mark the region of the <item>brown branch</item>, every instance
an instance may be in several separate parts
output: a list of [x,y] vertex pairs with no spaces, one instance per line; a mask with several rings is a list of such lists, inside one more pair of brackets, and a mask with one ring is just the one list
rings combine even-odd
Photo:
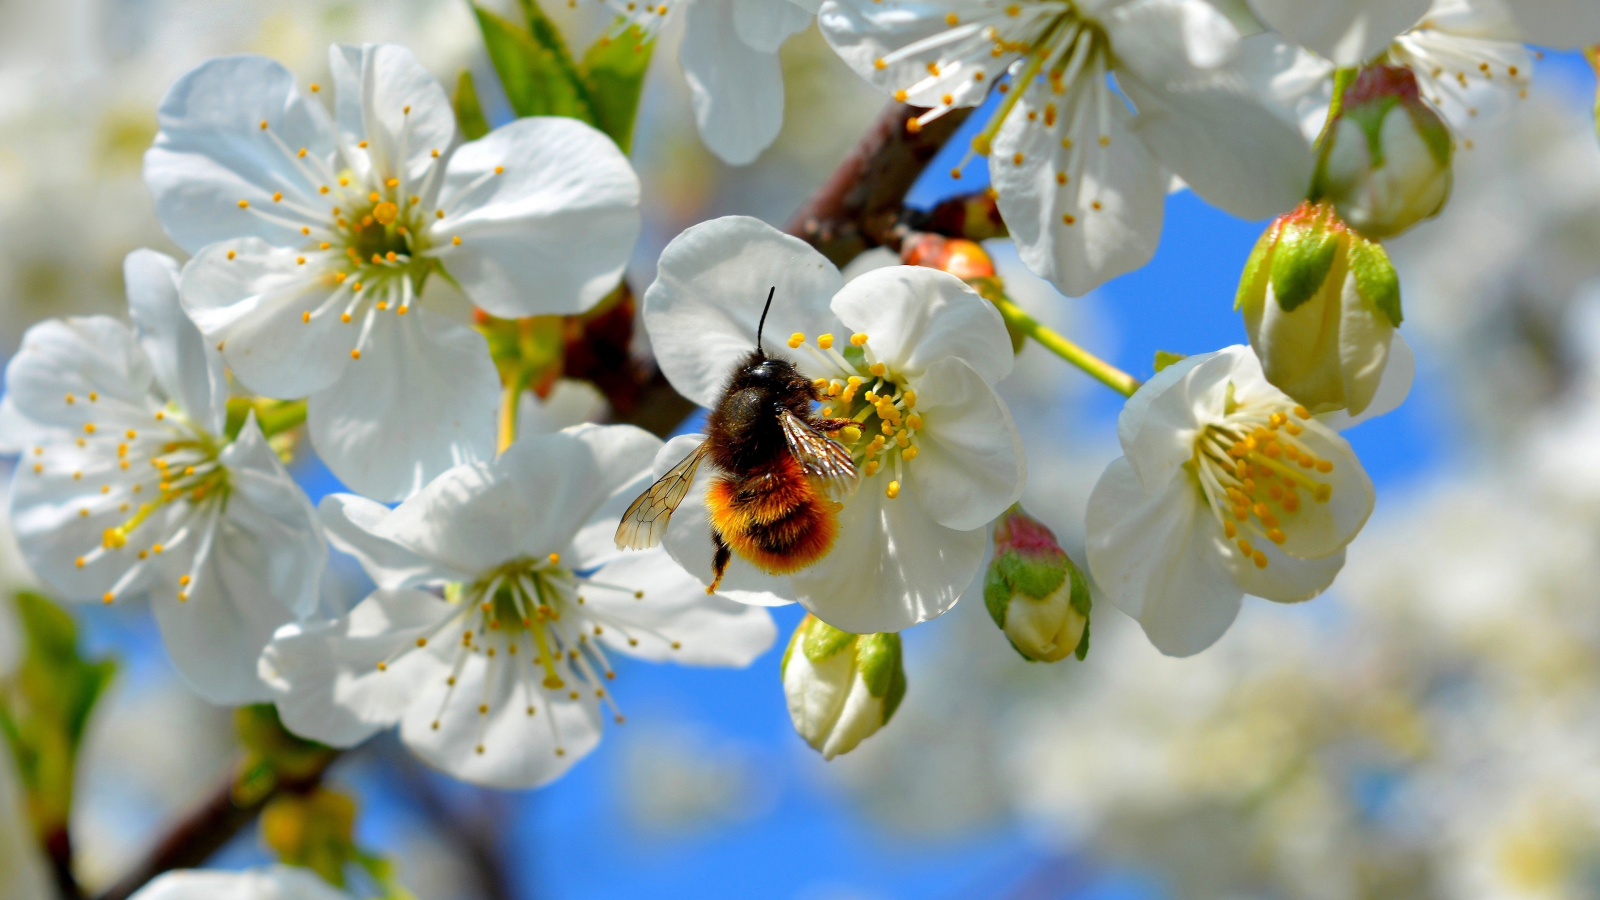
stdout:
[[[908,130],[905,123],[920,110],[896,102],[888,107],[819,190],[803,205],[787,227],[788,232],[811,243],[839,266],[875,245],[897,246],[896,231],[904,213],[903,198],[934,156],[964,120],[968,110],[954,110],[915,133]],[[319,769],[307,781],[279,785],[255,802],[240,806],[234,802],[231,780],[165,834],[145,859],[97,900],[124,900],[147,882],[168,870],[198,866],[252,822],[278,790],[307,790],[319,783],[323,770]],[[619,420],[641,426],[658,435],[666,435],[692,413],[696,405],[676,393],[659,370],[652,366],[629,390],[625,401],[614,404]],[[617,325],[615,318],[596,318],[585,326],[585,335],[602,332],[609,336],[601,344],[627,346],[627,341],[608,331]],[[585,350],[593,355],[598,369],[621,364],[603,345]]]
[[[303,777],[292,781],[281,781],[269,792],[246,804],[236,803],[234,794],[235,778],[231,774],[201,805],[191,811],[172,828],[135,867],[101,895],[97,900],[125,900],[152,879],[170,870],[196,867],[202,864],[257,818],[265,806],[280,792],[307,792],[319,784],[326,768],[326,764]],[[329,755],[327,764],[337,757]]]

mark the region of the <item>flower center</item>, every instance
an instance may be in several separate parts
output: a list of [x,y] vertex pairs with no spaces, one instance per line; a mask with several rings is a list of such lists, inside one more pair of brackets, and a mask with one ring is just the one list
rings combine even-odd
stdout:
[[[1222,423],[1206,426],[1196,440],[1191,464],[1209,504],[1229,540],[1235,540],[1240,551],[1260,569],[1268,566],[1268,559],[1250,538],[1283,545],[1302,505],[1302,490],[1316,503],[1325,503],[1332,497],[1332,485],[1314,477],[1334,470],[1332,460],[1320,459],[1299,437],[1305,429],[1284,410],[1240,409],[1232,411]],[[1310,419],[1310,413],[1301,405],[1291,411],[1299,419]]]
[[[406,654],[442,637],[454,642],[454,662],[447,683],[448,691],[430,727],[438,731],[445,709],[458,700],[456,687],[463,669],[472,656],[481,656],[489,667],[477,705],[476,753],[486,752],[484,741],[495,697],[496,667],[508,669],[499,676],[519,679],[524,691],[526,717],[538,715],[535,697],[581,699],[586,691],[607,705],[619,725],[625,718],[603,683],[616,677],[600,642],[609,628],[634,648],[643,640],[658,642],[678,651],[682,644],[650,628],[622,621],[607,604],[604,609],[588,600],[598,592],[641,601],[646,591],[600,581],[561,566],[558,553],[545,558],[514,560],[488,572],[474,582],[448,585],[445,596],[460,609],[377,666],[382,672]],[[551,732],[556,755],[566,755],[557,720],[549,714],[543,717]]]
[[915,437],[924,427],[922,415],[914,411],[917,395],[904,376],[890,370],[873,352],[866,334],[856,333],[842,350],[835,350],[833,334],[818,335],[815,345],[808,344],[804,335],[796,332],[788,342],[792,349],[803,347],[833,376],[814,379],[814,385],[823,397],[819,415],[836,423],[847,422],[828,433],[849,450],[863,478],[893,472],[885,493],[891,499],[898,497],[906,466],[920,454]]

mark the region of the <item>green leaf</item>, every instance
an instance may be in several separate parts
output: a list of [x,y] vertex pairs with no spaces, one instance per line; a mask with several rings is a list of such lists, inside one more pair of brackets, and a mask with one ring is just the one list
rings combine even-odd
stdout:
[[473,5],[489,56],[497,71],[509,103],[519,117],[550,115],[576,118],[593,125],[595,117],[585,89],[575,67],[553,28],[541,29],[540,38],[495,13]]
[[1355,278],[1357,290],[1361,298],[1387,317],[1392,326],[1398,327],[1402,320],[1400,281],[1397,274],[1380,244],[1353,235],[1348,253],[1350,269]]
[[44,837],[65,828],[71,806],[76,758],[89,716],[116,669],[114,660],[87,661],[78,653],[75,623],[71,616],[42,595],[23,591],[16,595],[17,610],[26,638],[26,655],[19,670],[0,684],[0,729],[9,744],[28,795],[36,829]]
[[459,126],[466,140],[475,140],[484,136],[490,131],[490,126],[483,112],[470,71],[463,70],[459,77],[453,103]]
[[616,37],[602,36],[585,54],[581,69],[583,78],[599,128],[614,140],[625,154],[629,150],[644,80],[653,53],[654,39],[645,35],[637,26],[632,26]]

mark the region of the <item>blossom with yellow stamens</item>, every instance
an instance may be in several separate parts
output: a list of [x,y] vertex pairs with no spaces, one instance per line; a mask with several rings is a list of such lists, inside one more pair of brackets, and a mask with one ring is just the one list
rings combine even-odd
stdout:
[[1247,346],[1236,346],[1173,363],[1145,384],[1126,404],[1117,428],[1124,455],[1108,466],[1091,495],[1087,517],[1088,567],[1107,598],[1141,623],[1155,647],[1172,656],[1189,656],[1213,644],[1233,622],[1245,593],[1280,602],[1299,602],[1323,592],[1344,564],[1344,549],[1365,523],[1374,506],[1374,488],[1352,449],[1337,433],[1264,379],[1257,357]]
[[[776,284],[765,335],[851,335],[849,340],[787,342],[764,337],[764,352],[792,361],[806,377],[840,384],[838,395],[826,392],[827,416],[846,423],[830,436],[849,451],[863,480],[839,512],[839,535],[827,557],[788,576],[768,576],[736,556],[728,568],[721,591],[734,599],[768,603],[772,595],[794,599],[835,628],[857,633],[894,632],[942,614],[954,604],[980,569],[987,541],[984,527],[1019,498],[1026,472],[1022,444],[1009,410],[993,386],[1011,371],[1014,353],[997,309],[953,275],[922,267],[884,267],[845,284],[839,271],[812,247],[752,218],[728,217],[694,226],[668,244],[644,301],[643,317],[661,370],[681,394],[709,408],[720,399],[731,366],[754,347],[764,296]],[[669,524],[664,544],[678,562],[709,585],[712,550],[705,506],[700,501],[714,472],[706,467]],[[657,459],[658,476],[680,460],[703,438],[695,435],[675,438]]]
[[859,74],[900,101],[929,110],[908,123],[919,127],[955,108],[978,107],[994,90],[1002,95],[967,154],[986,157],[1001,212],[1027,266],[1069,295],[1082,295],[1102,282],[1149,262],[1159,239],[1170,169],[1207,200],[1245,218],[1261,218],[1292,206],[1303,194],[1313,168],[1310,146],[1292,118],[1257,97],[1238,68],[1240,33],[1206,0],[918,0],[827,0],[819,14],[820,29],[837,52]]
[[623,721],[609,686],[615,675],[609,654],[703,665],[745,666],[771,646],[777,632],[767,612],[707,593],[662,550],[618,552],[612,539],[624,504],[642,489],[662,442],[634,426],[584,426],[522,439],[492,462],[453,467],[396,509],[348,494],[325,497],[320,512],[335,546],[357,557],[379,588],[343,618],[282,629],[261,658],[261,676],[273,686],[280,715],[291,731],[336,746],[351,746],[398,723],[402,742],[427,762],[463,780],[505,788],[531,787],[554,780],[598,744],[603,712]]
[[222,362],[178,306],[176,262],[150,250],[129,255],[124,270],[134,328],[105,317],[45,321],[29,330],[6,372],[8,409],[29,425],[33,466],[17,469],[10,497],[15,532],[33,570],[67,601],[113,603],[147,594],[176,670],[201,696],[215,703],[233,705],[262,701],[270,695],[257,677],[254,661],[278,627],[313,611],[328,552],[310,503],[283,467],[252,416],[231,441],[225,432],[227,387]]
[[463,292],[471,303],[501,318],[580,313],[615,289],[639,231],[639,183],[627,159],[604,133],[568,117],[519,118],[476,141],[461,144],[448,95],[407,49],[395,45],[333,46],[329,59],[339,93],[335,111],[300,93],[286,68],[260,56],[213,59],[181,77],[161,104],[157,139],[145,157],[145,175],[167,234],[196,257],[185,271],[181,300],[212,346],[220,345],[232,373],[249,390],[277,398],[309,397],[309,436],[319,455],[345,484],[371,496],[398,501],[456,463],[493,455],[500,382],[482,335],[430,308],[429,295]]

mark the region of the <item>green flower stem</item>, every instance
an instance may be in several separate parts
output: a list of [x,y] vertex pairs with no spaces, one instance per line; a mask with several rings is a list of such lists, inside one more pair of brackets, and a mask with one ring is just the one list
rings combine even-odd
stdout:
[[1003,298],[991,298],[1009,325],[1037,342],[1048,350],[1080,369],[1098,381],[1125,396],[1132,396],[1142,383],[1137,379],[1095,356],[1036,320],[1011,301]]
[[497,454],[505,452],[516,440],[520,397],[526,385],[526,381],[520,374],[506,382],[503,386],[498,422]]
[[301,400],[258,403],[256,408],[257,420],[265,436],[269,438],[297,427],[305,422],[307,415],[307,400]]

